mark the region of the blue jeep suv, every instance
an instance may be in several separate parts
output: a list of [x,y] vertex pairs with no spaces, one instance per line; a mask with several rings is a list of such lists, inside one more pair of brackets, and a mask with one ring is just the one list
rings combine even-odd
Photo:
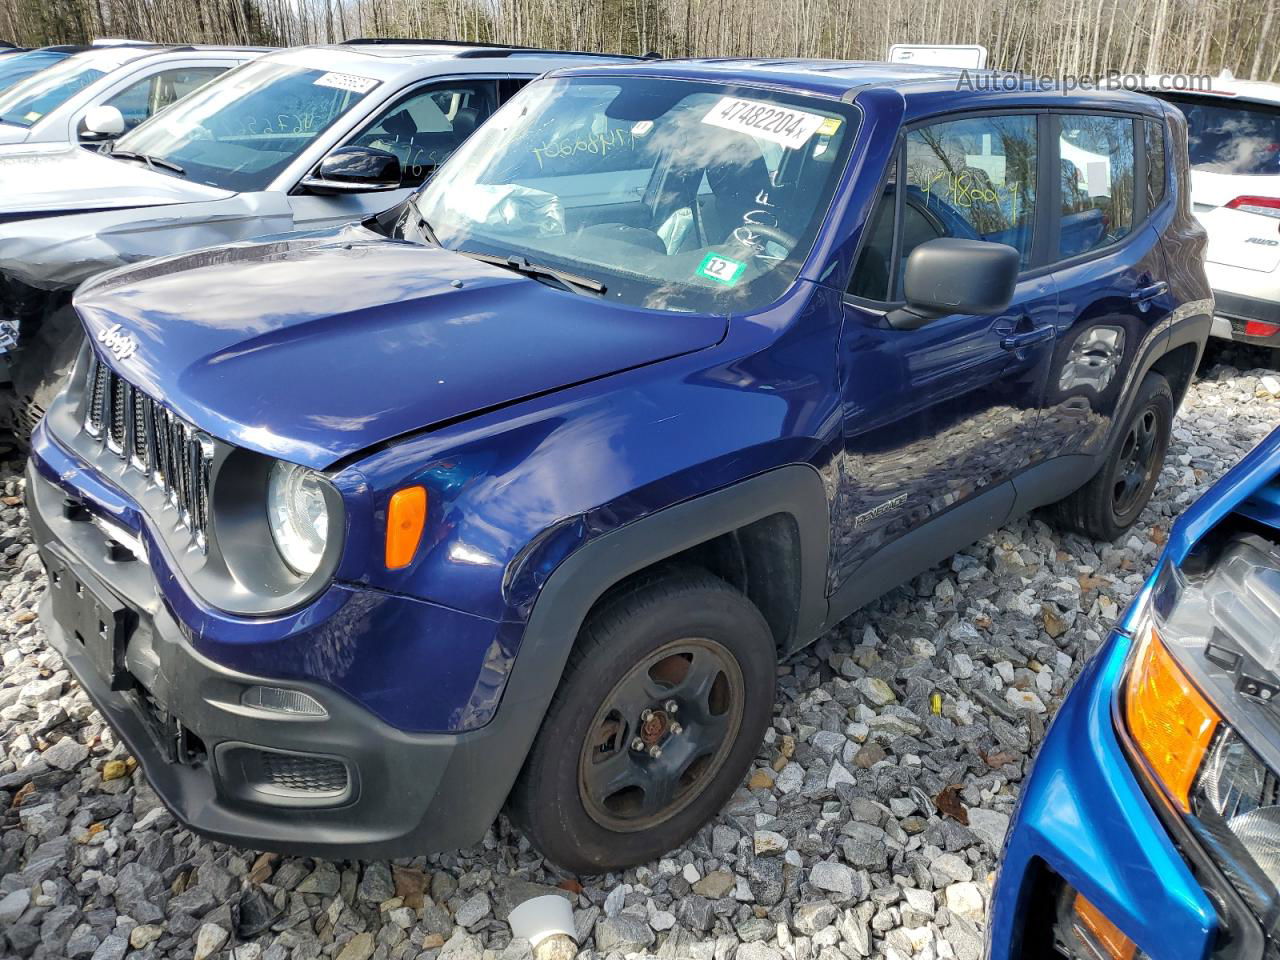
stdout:
[[1143,510],[1161,465],[1174,412],[1203,349],[1213,311],[1201,261],[1204,235],[1188,211],[1185,128],[1177,112],[1143,96],[977,90],[964,74],[881,64],[716,59],[563,70],[532,84],[494,115],[410,200],[359,225],[197,251],[110,272],[82,286],[74,301],[88,338],[69,383],[34,435],[27,496],[50,586],[41,614],[48,634],[179,819],[204,834],[249,846],[330,856],[395,856],[474,843],[504,807],[537,847],[561,866],[589,874],[651,859],[691,836],[739,786],[772,715],[776,664],[871,599],[1024,511],[1048,506],[1064,528],[1116,538]]

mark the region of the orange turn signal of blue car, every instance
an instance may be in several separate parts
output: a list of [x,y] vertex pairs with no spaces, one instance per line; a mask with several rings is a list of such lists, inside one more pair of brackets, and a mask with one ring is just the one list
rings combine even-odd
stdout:
[[1275,956],[1280,928],[1280,691],[1280,434],[1278,429],[1187,511],[1174,527],[1156,570],[1069,695],[1049,732],[1019,801],[995,894],[990,931],[989,960],[1059,955],[1078,960],[1258,958]]

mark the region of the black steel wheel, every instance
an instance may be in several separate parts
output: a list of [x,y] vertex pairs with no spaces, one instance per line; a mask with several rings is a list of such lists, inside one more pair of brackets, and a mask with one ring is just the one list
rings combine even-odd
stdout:
[[1154,474],[1158,471],[1160,464],[1156,456],[1160,439],[1160,413],[1154,397],[1131,421],[1121,445],[1113,485],[1113,513],[1118,516],[1128,515],[1142,496]]
[[682,843],[716,813],[743,779],[772,714],[777,650],[767,623],[752,602],[725,582],[701,570],[686,568],[622,589],[601,601],[581,629],[560,684],[509,799],[508,813],[546,858],[579,874],[599,874],[653,860]]
[[1096,474],[1078,490],[1046,510],[1056,526],[1100,540],[1114,541],[1125,533],[1145,508],[1158,481],[1170,438],[1175,407],[1172,391],[1167,380],[1159,373],[1149,372],[1140,383],[1123,423],[1118,426],[1112,446]]
[[579,790],[589,816],[604,828],[626,832],[644,830],[670,819],[701,793],[723,765],[741,725],[744,691],[741,669],[727,649],[711,639],[694,638],[668,643],[632,668],[605,697],[584,739],[579,758]]

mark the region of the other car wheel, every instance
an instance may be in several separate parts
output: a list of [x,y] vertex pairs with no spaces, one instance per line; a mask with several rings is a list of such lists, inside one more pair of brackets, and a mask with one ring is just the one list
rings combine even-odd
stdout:
[[1100,540],[1115,541],[1135,522],[1149,500],[1158,478],[1169,442],[1175,405],[1171,388],[1165,377],[1153,371],[1145,376],[1134,399],[1124,426],[1116,432],[1112,449],[1095,476],[1081,488],[1049,508],[1050,516],[1058,527]]
[[512,819],[548,859],[579,874],[598,874],[652,860],[684,842],[722,806],[742,780],[772,715],[776,662],[774,637],[759,610],[729,584],[705,572],[675,572],[606,600],[582,628],[559,687],[508,804]]
[[83,329],[72,307],[66,305],[50,315],[47,321],[38,327],[34,336],[15,353],[11,368],[14,391],[7,399],[10,408],[6,417],[14,440],[22,450],[28,448],[31,434],[50,405],[63,388],[84,342]]

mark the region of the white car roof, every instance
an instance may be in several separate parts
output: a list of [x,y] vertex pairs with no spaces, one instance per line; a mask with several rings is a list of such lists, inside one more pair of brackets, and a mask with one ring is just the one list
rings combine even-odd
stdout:
[[107,74],[127,64],[150,58],[159,59],[222,59],[228,53],[240,53],[255,54],[269,51],[274,48],[199,45],[195,46],[109,44],[93,47],[71,55],[68,59],[100,70]]
[[261,59],[278,60],[297,66],[323,69],[330,72],[347,73],[381,81],[404,82],[441,73],[511,73],[521,75],[534,75],[569,66],[579,66],[589,63],[635,62],[637,58],[618,55],[578,53],[473,45],[435,41],[384,41],[378,40],[288,48],[267,55]]
[[1175,84],[1175,75],[1166,75],[1155,79],[1147,88],[1153,93],[1184,97],[1202,97],[1206,99],[1237,100],[1280,105],[1280,84],[1258,81],[1237,79],[1227,71],[1217,76],[1211,77],[1209,89],[1179,89]]

